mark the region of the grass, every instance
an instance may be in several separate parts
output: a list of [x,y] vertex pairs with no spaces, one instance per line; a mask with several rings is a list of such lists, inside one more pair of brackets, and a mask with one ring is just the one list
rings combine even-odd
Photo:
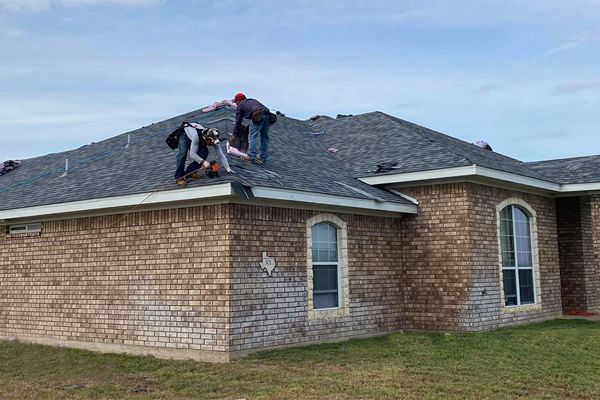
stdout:
[[533,325],[475,334],[400,333],[377,338],[259,353],[229,364],[214,364],[111,354],[101,354],[78,350],[0,341],[0,399],[306,399],[596,399],[600,398],[600,322],[580,320],[557,320]]

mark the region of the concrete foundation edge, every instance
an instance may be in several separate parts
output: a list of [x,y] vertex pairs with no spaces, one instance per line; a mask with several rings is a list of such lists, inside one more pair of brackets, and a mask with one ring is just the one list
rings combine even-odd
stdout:
[[47,345],[61,347],[75,348],[103,353],[123,353],[132,355],[151,356],[163,359],[188,360],[207,362],[225,363],[230,361],[230,355],[226,352],[186,349],[160,348],[145,347],[141,346],[104,343],[87,342],[83,342],[37,337],[11,336],[0,336],[0,340],[9,341],[15,341],[23,343]]

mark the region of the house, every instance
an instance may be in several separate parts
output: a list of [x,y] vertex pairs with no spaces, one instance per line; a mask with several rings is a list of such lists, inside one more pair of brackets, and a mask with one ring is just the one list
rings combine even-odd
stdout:
[[207,113],[196,111],[70,151],[24,160],[21,166],[0,178],[0,338],[92,349],[204,360],[226,361],[258,350],[376,335],[407,329],[473,332],[560,317],[571,310],[599,312],[600,186],[600,156],[525,163],[379,112],[333,118],[323,116],[304,121],[283,117],[271,129],[271,159],[262,166],[231,160],[236,174],[198,180],[181,189],[174,182],[175,155],[163,140],[182,120],[195,121],[230,133],[235,113],[228,108]]

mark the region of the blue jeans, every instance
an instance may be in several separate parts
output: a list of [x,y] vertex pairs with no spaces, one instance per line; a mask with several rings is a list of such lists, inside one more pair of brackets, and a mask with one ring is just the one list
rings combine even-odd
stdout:
[[268,133],[270,125],[268,121],[268,117],[266,114],[258,125],[251,121],[249,126],[248,147],[248,156],[250,160],[254,161],[257,155],[256,150],[257,139],[260,133],[261,147],[260,154],[263,160],[267,161],[268,155],[269,141],[269,137]]
[[[194,161],[185,169],[185,165],[190,147],[191,147],[191,141],[185,133],[180,135],[179,140],[178,147],[178,151],[176,161],[176,166],[175,179],[177,180],[185,175],[190,173],[196,171],[201,168],[201,165]],[[208,156],[209,152],[207,147],[202,143],[198,148],[198,154],[201,158],[205,160]]]
[[191,141],[184,132],[183,134],[180,135],[178,145],[178,151],[176,161],[176,167],[175,178],[176,180],[180,178],[185,175],[185,164],[187,157],[188,152],[191,145]]

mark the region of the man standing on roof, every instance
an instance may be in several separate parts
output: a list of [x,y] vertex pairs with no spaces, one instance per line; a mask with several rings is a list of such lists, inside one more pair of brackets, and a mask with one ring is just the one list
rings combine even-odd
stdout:
[[[270,110],[255,99],[249,99],[242,93],[237,93],[232,101],[237,105],[236,116],[236,120],[233,132],[234,137],[242,134],[242,121],[244,118],[252,120],[249,126],[248,145],[248,157],[241,157],[242,159],[259,164],[263,163],[268,160],[269,138],[268,134],[270,125],[269,118]],[[256,143],[260,133],[261,144],[260,155],[256,155]]]
[[[228,161],[219,144],[219,134],[217,128],[206,128],[200,124],[184,122],[184,133],[179,136],[177,160],[177,166],[175,174],[176,183],[181,187],[187,184],[186,178],[193,179],[199,179],[203,177],[199,170],[205,170],[210,167],[210,163],[206,160],[209,154],[208,146],[212,146],[216,150],[223,165],[228,173],[233,173],[229,165]],[[188,157],[194,161],[185,169],[185,164]]]

